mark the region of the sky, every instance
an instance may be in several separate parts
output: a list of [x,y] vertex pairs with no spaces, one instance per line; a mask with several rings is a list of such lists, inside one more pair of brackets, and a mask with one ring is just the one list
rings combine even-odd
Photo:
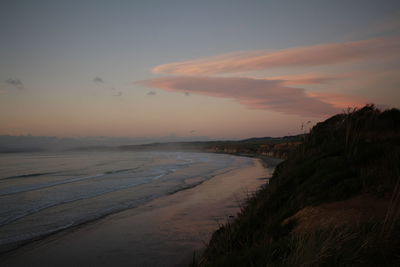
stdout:
[[0,135],[26,135],[71,137],[94,136],[129,137],[155,137],[167,136],[190,137],[208,137],[212,139],[236,139],[260,136],[280,136],[300,133],[310,126],[350,107],[360,107],[371,102],[382,108],[400,108],[400,1],[381,0],[347,1],[316,0],[312,1],[218,1],[151,1],[84,1],[0,0]]

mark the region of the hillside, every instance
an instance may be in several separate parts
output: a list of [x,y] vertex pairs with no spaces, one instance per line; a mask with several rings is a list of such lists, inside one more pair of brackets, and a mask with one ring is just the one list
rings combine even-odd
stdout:
[[196,266],[400,266],[400,163],[400,111],[396,109],[381,111],[370,105],[361,109],[337,115],[315,126],[306,137],[304,143],[283,162],[278,165],[270,182],[249,199],[235,220],[223,226],[215,232],[203,255],[192,263]]

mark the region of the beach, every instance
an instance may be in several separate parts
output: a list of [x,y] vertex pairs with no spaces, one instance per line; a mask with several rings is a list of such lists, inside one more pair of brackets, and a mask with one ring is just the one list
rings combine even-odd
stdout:
[[259,159],[253,159],[253,163],[242,168],[228,171],[203,182],[197,186],[155,199],[141,206],[123,211],[106,217],[50,236],[22,247],[3,256],[0,262],[2,266],[149,266],[184,266],[188,264],[195,251],[199,253],[216,229],[222,224],[236,215],[247,196],[266,183],[266,178],[271,176],[272,168],[265,168]]

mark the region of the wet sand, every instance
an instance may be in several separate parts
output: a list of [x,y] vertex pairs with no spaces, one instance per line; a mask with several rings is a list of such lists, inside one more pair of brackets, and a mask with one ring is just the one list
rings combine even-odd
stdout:
[[[227,172],[204,182],[198,186],[156,199],[142,206],[124,211],[76,228],[58,233],[39,241],[27,245],[17,250],[0,257],[0,266],[187,266],[194,252],[202,249],[218,226],[236,215],[239,210],[240,204],[248,194],[254,191],[267,181],[262,178],[271,177],[272,169],[265,169],[260,160],[254,159],[253,165]],[[244,160],[238,157],[237,160]]]

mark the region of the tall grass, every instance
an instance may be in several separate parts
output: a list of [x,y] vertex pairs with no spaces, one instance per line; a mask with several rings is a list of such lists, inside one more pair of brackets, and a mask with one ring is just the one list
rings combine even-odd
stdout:
[[289,240],[291,253],[279,264],[282,266],[380,266],[400,266],[400,242],[399,238],[400,234],[400,219],[399,215],[400,211],[400,186],[397,186],[392,195],[390,203],[388,206],[385,218],[383,221],[368,220],[360,224],[314,229],[311,231],[299,233],[292,233],[290,241]]

